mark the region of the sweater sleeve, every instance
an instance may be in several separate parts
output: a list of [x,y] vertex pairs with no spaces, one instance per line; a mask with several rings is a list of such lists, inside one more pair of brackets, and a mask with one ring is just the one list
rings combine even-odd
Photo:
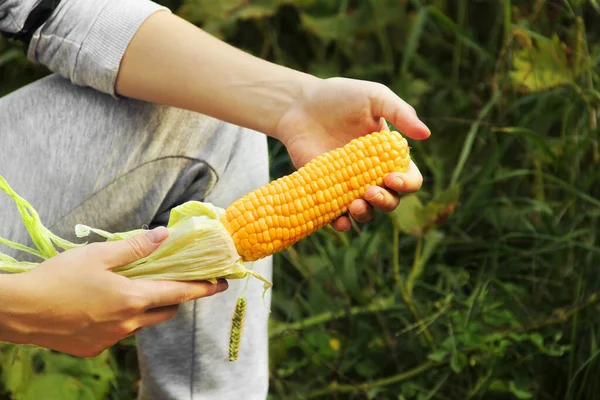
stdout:
[[24,34],[28,30],[28,26],[27,22],[39,17],[38,14],[44,9],[53,6],[46,0],[0,0],[0,33],[8,37],[15,37],[19,34]]
[[30,60],[43,65],[80,86],[89,86],[116,97],[115,90],[116,78],[123,55],[130,41],[140,26],[149,16],[158,11],[171,12],[167,8],[148,0],[69,0],[53,1],[51,10],[46,16],[38,11],[44,0],[0,0],[0,31],[14,35],[31,21],[35,23],[36,18],[31,18],[37,10],[38,27],[30,33],[27,44],[27,55]]

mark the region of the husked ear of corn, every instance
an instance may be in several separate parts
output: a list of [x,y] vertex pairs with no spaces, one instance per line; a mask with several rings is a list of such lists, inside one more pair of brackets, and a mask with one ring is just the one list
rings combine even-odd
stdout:
[[[169,234],[165,242],[149,255],[126,265],[113,268],[111,271],[132,279],[175,280],[205,280],[215,283],[219,278],[230,279],[239,279],[251,275],[264,282],[265,290],[271,287],[272,283],[257,273],[246,267],[238,254],[231,237],[220,221],[224,216],[224,210],[209,203],[190,201],[172,209],[167,226]],[[40,258],[40,262],[21,262],[0,252],[0,269],[12,273],[26,272],[37,267],[41,262],[58,254],[56,247],[70,249],[85,245],[72,243],[60,238],[49,231],[42,223],[37,213],[31,205],[11,188],[4,178],[0,176],[0,188],[13,198],[37,249],[32,248],[0,238],[1,243]],[[93,232],[109,241],[122,240],[144,232],[143,228],[124,232],[112,233],[78,223],[75,228],[76,235],[81,238],[89,235]]]
[[[287,248],[346,213],[352,201],[362,197],[369,186],[382,186],[386,175],[394,171],[406,171],[410,162],[409,148],[406,139],[395,131],[380,131],[355,139],[344,146],[319,156],[291,174],[276,180],[245,195],[225,209],[204,202],[190,201],[172,209],[168,224],[169,238],[150,255],[128,265],[113,269],[117,273],[133,279],[216,280],[220,278],[239,279],[251,275],[263,281],[266,289],[272,285],[269,281],[245,266],[244,262],[255,261]],[[59,248],[65,250],[85,245],[72,243],[55,235],[45,227],[34,208],[11,188],[4,178],[0,175],[0,189],[12,197],[37,249],[31,248],[0,238],[1,243],[39,257],[42,261],[58,254]],[[117,233],[112,233],[80,224],[76,226],[77,237],[84,237],[93,232],[110,240],[121,240],[139,233],[141,229]],[[35,267],[40,263],[20,262],[0,252],[0,269],[12,272],[25,272]]]
[[[273,285],[259,274],[246,267],[238,254],[231,237],[229,233],[220,222],[224,215],[224,210],[209,203],[194,201],[189,201],[172,209],[167,226],[169,234],[164,243],[148,256],[121,267],[113,268],[111,271],[132,279],[193,280],[206,280],[214,283],[218,278],[231,279],[239,279],[252,275],[265,283],[265,290]],[[111,233],[84,225],[78,224],[76,228],[77,237],[84,237],[93,232],[108,239],[108,241],[121,240],[142,232],[144,230],[136,230],[119,233]]]
[[224,223],[232,237],[238,252],[244,261],[252,261],[260,259],[284,249],[333,221],[348,211],[350,204],[364,195],[368,187],[377,185],[381,186],[386,175],[391,172],[406,172],[410,162],[408,141],[397,132],[389,131],[380,131],[353,140],[344,146],[319,156],[293,173],[276,180],[247,194],[226,208],[226,219]]

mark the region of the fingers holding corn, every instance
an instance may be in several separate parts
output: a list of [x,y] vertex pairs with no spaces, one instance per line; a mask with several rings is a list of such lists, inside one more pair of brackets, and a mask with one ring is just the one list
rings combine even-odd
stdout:
[[384,181],[384,185],[391,190],[403,194],[409,194],[418,191],[421,187],[423,180],[423,178],[415,163],[411,160],[407,169],[405,172],[395,172],[387,175]]
[[367,223],[373,218],[375,209],[385,212],[393,211],[398,205],[400,200],[399,196],[395,193],[378,186],[370,186],[365,192],[364,199],[358,199],[352,202],[349,208],[349,215],[356,221],[360,223]]
[[391,212],[398,206],[400,199],[398,194],[389,190],[379,187],[374,186],[366,190],[365,196],[365,200],[374,208],[384,212]]
[[[391,212],[400,204],[400,194],[406,194],[418,191],[422,184],[422,177],[420,171],[411,159],[409,166],[405,172],[392,172],[385,176],[382,187],[376,186],[369,187],[366,191],[363,199],[358,199],[352,202],[349,208],[349,215],[358,222],[367,223],[373,218],[374,210],[375,209],[385,212]],[[348,231],[351,227],[351,223],[348,216],[342,216],[331,223],[333,229],[340,231]],[[390,131],[389,127],[385,119],[381,117],[380,122],[380,131]],[[409,115],[417,116],[413,108]],[[418,126],[423,127],[422,122]]]
[[[365,192],[364,199],[358,199],[352,202],[349,208],[349,215],[358,222],[363,223],[368,223],[373,217],[375,209],[384,212],[391,212],[399,205],[401,195],[412,193],[418,191],[421,187],[423,180],[421,173],[413,161],[411,159],[408,169],[404,172],[393,172],[389,174],[384,178],[382,187],[376,186],[369,187]],[[352,225],[348,216],[342,216],[331,223],[333,229],[343,232],[349,230]]]

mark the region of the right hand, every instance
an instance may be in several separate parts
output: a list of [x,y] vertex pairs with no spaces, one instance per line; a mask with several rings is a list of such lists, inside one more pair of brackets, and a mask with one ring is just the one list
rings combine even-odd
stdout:
[[[301,94],[279,120],[273,136],[280,140],[285,146],[295,167],[299,168],[315,158],[336,148],[342,147],[354,139],[376,131],[390,130],[386,121],[391,122],[407,137],[417,140],[427,139],[431,134],[430,130],[419,118],[415,110],[386,86],[378,83],[362,80],[342,78],[330,78],[328,79],[309,79],[304,82]],[[418,191],[422,187],[423,178],[415,163],[411,162],[408,170],[403,173],[389,173],[384,180],[385,188],[377,186],[369,187],[364,194],[363,198],[354,200],[348,210],[350,216],[358,222],[365,223],[373,219],[375,209],[390,213],[400,204],[400,196]],[[351,227],[349,216],[342,216],[332,222],[332,227],[339,231],[348,231]]]
[[152,253],[168,236],[167,228],[161,227],[126,240],[91,244],[64,252],[44,262],[30,272],[2,276],[12,280],[10,292],[15,294],[3,306],[0,328],[7,330],[9,341],[20,344],[31,344],[82,357],[93,357],[125,338],[137,332],[140,328],[161,323],[175,317],[179,304],[227,290],[228,284],[224,279],[215,284],[198,282],[132,280],[112,272],[112,268],[128,264]]

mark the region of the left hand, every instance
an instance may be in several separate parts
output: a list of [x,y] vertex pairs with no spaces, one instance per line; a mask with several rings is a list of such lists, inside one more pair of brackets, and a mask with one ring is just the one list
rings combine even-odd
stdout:
[[[303,94],[283,115],[278,124],[274,135],[285,145],[296,168],[300,167],[311,160],[324,153],[344,145],[353,139],[379,130],[389,130],[386,120],[394,124],[403,135],[416,140],[422,140],[430,137],[430,131],[418,117],[414,109],[385,86],[378,83],[344,78],[313,79],[304,86]],[[350,206],[349,213],[357,222],[369,222],[373,216],[373,208],[388,212],[392,211],[399,205],[399,194],[411,193],[419,190],[422,184],[422,175],[412,160],[408,171],[401,173],[392,173],[386,176],[384,181],[385,189],[377,186],[368,188],[363,199],[357,199]],[[347,231],[351,226],[348,216],[342,216],[332,223],[332,227],[339,231]]]
[[17,344],[31,344],[81,357],[94,357],[121,340],[134,334],[141,328],[160,324],[175,317],[179,304],[193,300],[214,295],[227,289],[229,283],[220,279],[218,285],[203,281],[133,280],[112,272],[114,268],[134,262],[151,254],[167,239],[168,229],[160,227],[124,240],[96,243],[66,251],[41,263],[38,267],[25,273],[0,275],[0,303],[0,341],[4,340]]

